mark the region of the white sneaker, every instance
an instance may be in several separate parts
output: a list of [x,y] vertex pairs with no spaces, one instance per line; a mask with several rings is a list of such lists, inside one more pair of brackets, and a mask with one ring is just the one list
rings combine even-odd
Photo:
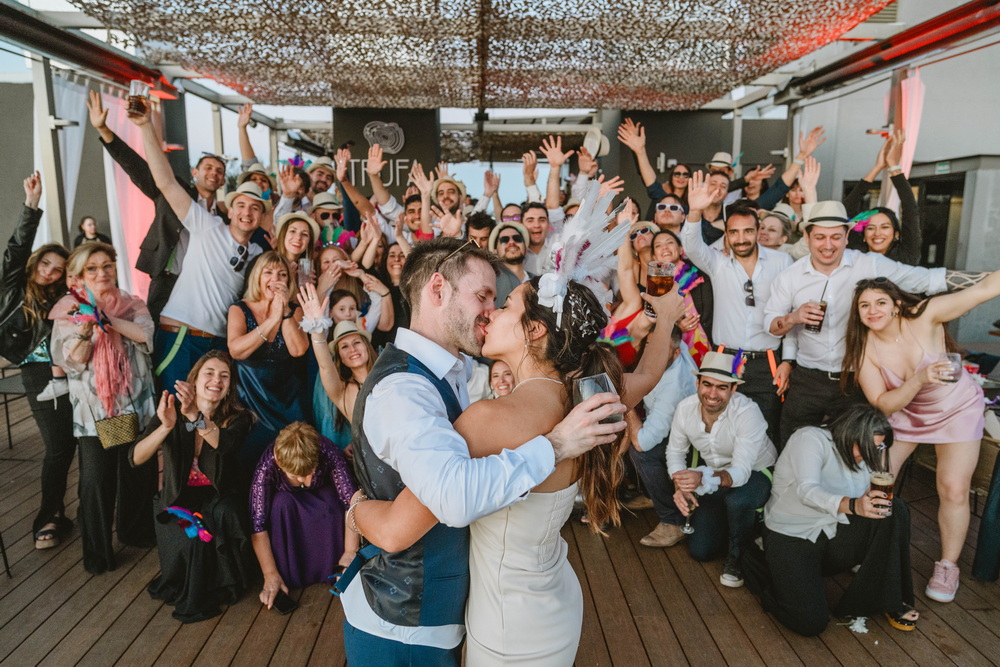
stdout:
[[44,390],[37,395],[36,399],[40,402],[49,401],[53,401],[62,396],[68,394],[68,380],[65,378],[53,378],[46,386]]

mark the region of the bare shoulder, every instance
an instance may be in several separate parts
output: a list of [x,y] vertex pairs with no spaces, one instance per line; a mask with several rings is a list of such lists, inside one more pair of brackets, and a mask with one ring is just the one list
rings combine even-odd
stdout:
[[455,429],[466,439],[472,457],[481,457],[499,453],[505,449],[514,449],[536,437],[547,433],[562,420],[566,413],[565,390],[546,390],[537,387],[531,388],[527,385],[520,390],[504,397],[479,401],[471,405],[455,423]]

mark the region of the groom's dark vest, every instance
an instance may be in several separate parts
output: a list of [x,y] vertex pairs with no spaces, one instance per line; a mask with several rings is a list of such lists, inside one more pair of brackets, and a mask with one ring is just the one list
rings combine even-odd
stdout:
[[[379,617],[393,624],[404,626],[438,626],[464,623],[464,611],[469,585],[469,532],[467,528],[457,529],[438,524],[408,549],[395,553],[379,552],[362,566],[358,574],[369,605]],[[389,344],[381,353],[359,392],[354,409],[352,432],[355,474],[361,488],[370,499],[393,500],[405,487],[398,473],[374,454],[363,428],[365,408],[368,397],[379,382],[396,373],[413,373],[427,378],[440,394],[447,408],[449,420],[453,423],[461,413],[461,406],[452,387],[445,381],[438,378],[414,357]],[[394,419],[391,409],[379,415],[379,419]]]

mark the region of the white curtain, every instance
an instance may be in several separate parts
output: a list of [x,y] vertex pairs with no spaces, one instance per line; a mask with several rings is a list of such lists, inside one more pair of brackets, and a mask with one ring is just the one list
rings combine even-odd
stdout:
[[90,130],[86,103],[88,87],[60,76],[53,76],[53,86],[56,114],[58,118],[76,122],[77,126],[65,126],[59,132],[59,139],[65,202],[66,217],[65,222],[69,231],[70,240],[77,234],[77,222],[74,208],[81,165],[85,133]]
[[[904,174],[908,177],[913,161],[919,133],[925,91],[925,87],[919,76],[919,68],[914,68],[907,71],[906,76],[900,83],[900,95],[894,118],[888,119],[894,126],[904,128],[906,135],[906,139],[900,165]],[[898,212],[899,208],[899,198],[888,177],[882,179],[882,186],[880,200],[886,203],[882,204]]]

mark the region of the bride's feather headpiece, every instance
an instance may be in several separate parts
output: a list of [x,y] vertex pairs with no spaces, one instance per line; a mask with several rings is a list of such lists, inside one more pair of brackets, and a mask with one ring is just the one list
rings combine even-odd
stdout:
[[624,202],[611,212],[607,212],[615,193],[609,192],[600,197],[601,183],[590,181],[576,215],[566,223],[560,240],[553,249],[555,270],[540,276],[538,292],[539,303],[555,312],[557,326],[561,326],[561,320],[568,284],[570,280],[586,285],[599,296],[608,290],[604,284],[616,270],[617,259],[614,253],[622,244],[630,229],[629,224],[618,224],[608,230],[624,207]]

